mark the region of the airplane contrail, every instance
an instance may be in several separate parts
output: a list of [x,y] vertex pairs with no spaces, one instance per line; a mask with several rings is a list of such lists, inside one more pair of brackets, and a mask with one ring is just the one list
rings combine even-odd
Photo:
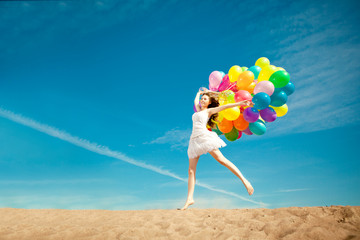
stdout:
[[[0,106],[0,116],[15,122],[31,128],[51,136],[65,141],[77,146],[99,154],[114,158],[119,160],[124,161],[130,164],[156,172],[162,175],[168,176],[187,183],[187,178],[183,178],[169,171],[156,166],[151,165],[134,159],[127,156],[121,152],[112,150],[105,146],[97,144],[70,134],[64,131],[48,125],[41,123],[29,118],[5,109]],[[229,195],[240,199],[249,202],[261,205],[262,206],[266,206],[267,204],[248,199],[238,194],[213,187],[207,184],[202,183],[198,180],[196,180],[196,185],[217,192]]]

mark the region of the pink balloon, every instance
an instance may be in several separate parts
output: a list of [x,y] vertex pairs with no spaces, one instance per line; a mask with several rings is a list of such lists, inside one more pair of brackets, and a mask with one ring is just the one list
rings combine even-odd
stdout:
[[235,91],[235,95],[234,98],[236,102],[239,102],[245,100],[251,100],[252,98],[251,94],[248,91],[244,90],[240,90],[236,92]]
[[223,77],[222,78],[222,73],[221,73],[218,71],[214,71],[210,74],[209,79],[209,89],[213,91],[217,91],[219,86],[221,82]]
[[254,94],[256,94],[260,92],[263,92],[269,95],[270,97],[274,92],[274,88],[275,90],[273,83],[269,81],[262,81],[258,83],[257,83],[254,89]]
[[223,91],[228,89],[231,83],[230,82],[228,74],[227,74],[223,77],[222,81],[219,86],[218,89],[219,92]]

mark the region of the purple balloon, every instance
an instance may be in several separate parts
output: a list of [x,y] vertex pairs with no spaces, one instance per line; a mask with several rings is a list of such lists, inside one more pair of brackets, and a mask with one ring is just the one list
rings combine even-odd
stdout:
[[243,116],[246,121],[250,123],[255,122],[259,119],[259,112],[256,108],[250,107],[249,107],[244,110]]
[[241,132],[245,133],[247,135],[253,135],[253,134],[250,130],[248,126],[246,129]]
[[263,119],[267,122],[272,122],[276,120],[277,116],[277,115],[274,109],[270,107],[268,107],[260,111],[260,114]]

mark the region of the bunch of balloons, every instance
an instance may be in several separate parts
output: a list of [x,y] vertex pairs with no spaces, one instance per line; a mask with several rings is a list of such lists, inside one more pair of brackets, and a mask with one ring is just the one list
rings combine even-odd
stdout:
[[213,71],[209,77],[209,90],[219,92],[219,101],[220,105],[238,102],[245,100],[249,100],[255,103],[253,107],[244,106],[229,108],[220,112],[215,128],[208,129],[215,132],[219,135],[224,134],[229,141],[234,141],[240,138],[243,133],[249,135],[263,135],[266,131],[266,123],[275,121],[277,117],[282,117],[287,113],[288,107],[286,103],[289,97],[295,90],[294,84],[290,81],[290,77],[288,73],[285,69],[271,65],[269,59],[262,57],[256,61],[255,65],[249,68],[235,65],[230,68],[228,74],[221,71]]

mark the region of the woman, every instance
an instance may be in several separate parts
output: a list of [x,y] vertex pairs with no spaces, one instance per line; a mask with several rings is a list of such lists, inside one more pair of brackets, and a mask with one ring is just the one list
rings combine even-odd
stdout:
[[[188,193],[187,200],[184,206],[181,210],[187,209],[190,205],[194,204],[193,195],[195,183],[195,178],[196,168],[200,155],[204,154],[208,152],[221,164],[228,168],[232,172],[242,181],[248,191],[249,195],[253,194],[254,190],[249,181],[244,177],[236,166],[222,155],[218,148],[226,146],[225,142],[220,138],[219,138],[215,132],[211,132],[207,129],[206,125],[214,126],[214,121],[220,111],[233,107],[243,105],[249,106],[253,104],[248,100],[220,106],[215,92],[206,90],[198,92],[194,101],[197,112],[193,114],[192,118],[193,122],[193,128],[188,149],[189,164]],[[200,105],[199,104],[199,100],[200,94],[203,94],[201,98]]]

